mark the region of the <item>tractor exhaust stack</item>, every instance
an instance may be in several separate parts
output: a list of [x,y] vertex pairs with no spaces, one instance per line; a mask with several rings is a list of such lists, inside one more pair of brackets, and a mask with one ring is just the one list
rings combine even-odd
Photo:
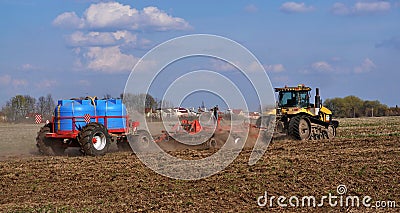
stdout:
[[321,106],[321,99],[319,93],[319,88],[316,88],[315,103],[315,107],[314,105],[315,109],[315,115],[318,115],[319,114],[319,110]]
[[320,108],[321,102],[319,91],[319,88],[316,88],[315,103],[315,108]]

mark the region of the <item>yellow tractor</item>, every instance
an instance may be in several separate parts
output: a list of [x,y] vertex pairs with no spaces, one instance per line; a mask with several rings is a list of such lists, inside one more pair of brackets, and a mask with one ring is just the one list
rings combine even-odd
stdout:
[[[339,125],[338,121],[332,119],[332,112],[327,108],[322,105],[318,87],[316,89],[315,102],[310,104],[310,94],[311,88],[302,84],[295,87],[291,87],[275,88],[275,90],[278,94],[278,99],[276,109],[276,120],[275,133],[283,133],[297,140],[317,139],[330,139],[335,137],[336,133],[336,129]],[[261,124],[261,117],[257,123]]]

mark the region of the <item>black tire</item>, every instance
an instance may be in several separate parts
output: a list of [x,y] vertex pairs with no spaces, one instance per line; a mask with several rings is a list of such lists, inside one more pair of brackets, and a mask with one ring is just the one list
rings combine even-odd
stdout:
[[82,129],[79,133],[77,138],[79,143],[81,146],[82,150],[85,155],[94,156],[98,156],[103,155],[108,152],[109,147],[111,142],[110,137],[108,133],[106,128],[101,124],[97,123],[90,123],[85,126]]
[[152,143],[152,139],[151,136],[148,131],[144,130],[139,130],[133,135],[127,135],[128,143],[129,141],[128,145],[130,149],[131,150],[136,153],[146,152],[149,151],[153,148],[155,148]]
[[311,126],[308,120],[305,118],[301,116],[296,116],[292,118],[291,118],[289,122],[289,136],[290,136],[297,140],[306,140],[310,138],[311,128]]
[[38,148],[40,154],[45,155],[53,156],[60,155],[64,154],[64,152],[66,148],[62,143],[63,140],[61,139],[46,138],[45,136],[46,134],[51,132],[50,130],[50,126],[51,125],[47,124],[45,126],[41,127],[40,131],[37,134],[36,140],[37,144],[36,145]]
[[211,137],[208,141],[207,139],[206,145],[206,149],[215,149],[217,146],[217,142],[215,138],[213,137]]
[[151,140],[151,136],[148,131],[144,130],[138,130],[137,132],[136,141],[135,141],[137,145],[141,148],[148,148],[150,145]]
[[129,151],[131,152],[132,150],[127,140],[125,139],[119,139],[121,140],[117,140],[117,146],[119,151]]

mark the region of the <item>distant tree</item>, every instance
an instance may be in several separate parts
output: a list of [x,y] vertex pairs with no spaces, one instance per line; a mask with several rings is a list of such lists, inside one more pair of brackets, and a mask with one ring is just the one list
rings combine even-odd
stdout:
[[347,96],[343,98],[339,98],[327,99],[324,103],[324,105],[331,110],[333,114],[337,117],[351,117],[372,116],[384,116],[387,112],[388,107],[386,105],[382,104],[378,101],[371,101],[367,100],[365,101],[355,96]]
[[45,113],[46,107],[46,98],[44,96],[40,96],[38,99],[37,106],[36,104],[37,112],[42,115],[46,114]]
[[324,103],[324,107],[325,106],[331,110],[334,116],[339,117],[345,117],[344,106],[344,102],[342,98],[335,98],[331,99],[326,99]]
[[363,105],[364,115],[367,116],[383,116],[385,115],[388,108],[386,105],[382,104],[377,100],[373,101],[367,101],[369,100],[365,101],[364,101]]
[[24,95],[16,95],[8,101],[7,101],[6,105],[2,108],[3,114],[4,112],[7,117],[8,121],[13,121],[11,122],[19,121],[23,119],[28,115],[35,112],[36,99],[28,95],[22,96]]
[[112,99],[112,98],[111,94],[105,94],[103,97],[103,99]]
[[36,111],[36,100],[35,98],[28,95],[26,95],[24,96],[25,102],[26,100],[25,106],[26,112],[25,110],[25,115],[35,113]]
[[173,108],[174,106],[175,105],[171,102],[167,100],[158,100],[157,102],[158,108],[164,108],[162,109]]
[[157,102],[150,94],[146,94],[145,97],[145,108],[155,109],[157,106]]
[[344,110],[346,113],[346,117],[359,117],[363,115],[362,108],[363,104],[363,100],[355,96],[348,96],[344,98],[343,97],[344,108],[345,106]]
[[56,106],[51,94],[47,94],[46,97],[44,96],[39,97],[36,106],[36,111],[37,113],[42,115],[44,117],[42,118],[50,119],[53,114],[55,107]]
[[149,94],[124,94],[123,96],[123,100],[127,107],[128,107],[128,111],[132,112],[135,111],[140,112],[144,112],[146,108],[149,108],[154,109],[157,107],[157,103],[155,99]]

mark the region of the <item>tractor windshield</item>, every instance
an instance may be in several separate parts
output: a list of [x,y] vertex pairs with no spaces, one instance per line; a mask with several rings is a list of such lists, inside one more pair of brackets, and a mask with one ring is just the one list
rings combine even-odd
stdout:
[[297,92],[287,91],[280,91],[279,94],[279,106],[282,107],[292,107],[297,105],[296,101],[297,99]]
[[281,107],[308,107],[309,105],[309,95],[307,91],[280,91],[279,94],[279,101],[278,105]]

